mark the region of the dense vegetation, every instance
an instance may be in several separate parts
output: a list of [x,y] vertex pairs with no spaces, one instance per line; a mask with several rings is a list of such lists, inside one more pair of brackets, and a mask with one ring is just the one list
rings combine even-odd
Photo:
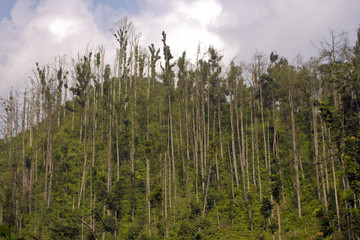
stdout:
[[104,63],[105,50],[101,47],[68,63],[61,57],[52,65],[37,64],[30,85],[24,93],[12,92],[1,103],[1,128],[3,137],[0,141],[0,211],[1,236],[6,237],[7,225],[19,236],[34,236],[40,239],[287,239],[352,239],[360,237],[359,187],[360,178],[360,29],[356,46],[349,48],[343,34],[330,33],[330,40],[321,42],[319,57],[294,65],[274,53],[268,58],[261,54],[255,55],[252,63],[223,65],[221,53],[211,47],[192,64],[187,59],[185,51],[177,60],[173,58],[164,33],[162,51],[151,44],[147,49],[139,47],[139,37],[125,17],[114,26],[113,33],[118,43],[117,56],[112,67]]

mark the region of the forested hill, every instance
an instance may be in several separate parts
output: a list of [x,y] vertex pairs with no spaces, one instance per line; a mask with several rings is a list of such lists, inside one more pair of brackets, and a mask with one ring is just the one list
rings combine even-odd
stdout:
[[232,62],[225,67],[220,52],[209,46],[205,55],[194,63],[190,63],[185,52],[178,59],[174,59],[163,31],[162,38],[163,46],[139,47],[139,38],[129,22],[123,21],[113,32],[118,44],[113,66],[104,64],[105,49],[100,47],[70,62],[62,58],[49,65],[36,64],[30,85],[25,92],[12,92],[1,101],[0,182],[0,238],[8,234],[8,225],[14,236],[41,239],[357,239],[360,235],[359,187],[360,182],[360,28],[356,45],[348,48],[342,35],[331,34],[327,45],[321,45],[321,54],[305,63],[293,64],[274,53],[269,56],[255,55],[251,63],[243,64]]

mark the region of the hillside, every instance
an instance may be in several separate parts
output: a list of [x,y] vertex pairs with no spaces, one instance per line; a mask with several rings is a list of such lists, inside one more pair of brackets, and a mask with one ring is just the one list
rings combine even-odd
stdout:
[[[101,47],[67,63],[63,58],[49,65],[36,64],[30,87],[24,92],[11,92],[1,103],[0,176],[0,224],[9,225],[16,236],[34,237],[41,239],[355,239],[360,236],[359,188],[360,184],[360,29],[356,46],[346,49],[342,41],[331,50],[323,49],[323,55],[295,66],[273,52],[270,56],[255,55],[253,62],[247,64],[232,62],[226,67],[222,62],[222,54],[210,46],[204,56],[193,63],[188,62],[185,51],[179,59],[174,59],[166,42],[166,33],[162,35],[163,46],[161,51],[152,45],[147,48],[139,46],[136,34],[129,36],[131,25],[123,24],[114,33],[118,42],[117,57],[113,67],[104,63],[105,50]],[[332,40],[339,41],[338,35],[332,35]]]

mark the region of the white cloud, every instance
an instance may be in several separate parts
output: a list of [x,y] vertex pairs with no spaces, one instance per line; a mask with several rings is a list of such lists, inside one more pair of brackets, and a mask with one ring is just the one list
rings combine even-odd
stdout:
[[36,60],[41,64],[51,63],[55,56],[65,54],[74,56],[89,44],[93,47],[102,44],[107,48],[106,55],[110,59],[114,55],[116,42],[109,30],[113,23],[126,15],[134,23],[136,30],[142,34],[141,42],[145,48],[153,42],[157,48],[162,48],[161,31],[167,32],[167,42],[174,56],[174,60],[181,55],[182,51],[186,50],[189,58],[194,60],[199,42],[203,52],[208,45],[213,45],[224,53],[226,61],[238,55],[241,60],[249,60],[255,50],[263,51],[267,54],[274,50],[281,55],[291,59],[300,52],[306,57],[316,54],[316,50],[311,45],[310,40],[317,42],[322,38],[328,36],[328,29],[333,29],[337,32],[344,30],[349,32],[350,44],[354,43],[356,35],[356,30],[359,25],[358,9],[360,9],[360,1],[354,0],[264,0],[253,1],[249,0],[178,0],[174,1],[162,0],[137,0],[139,7],[136,11],[124,9],[116,10],[102,3],[95,4],[90,0],[17,0],[10,14],[10,19],[4,18],[0,20],[0,96],[7,94],[11,86],[20,87],[26,78],[26,74],[30,74]]
[[283,0],[267,0],[253,1],[241,0],[236,2],[229,0],[223,0],[222,3],[223,10],[218,19],[220,22],[213,30],[220,35],[231,52],[237,52],[241,59],[250,59],[254,50],[265,51],[267,55],[272,51],[276,51],[281,55],[291,59],[296,56],[299,52],[307,58],[316,55],[316,51],[309,41],[317,42],[324,37],[328,37],[328,29],[333,29],[337,32],[344,30],[349,32],[349,38],[353,44],[355,32],[359,24],[358,9],[360,9],[360,1],[352,0],[293,0],[289,1]]
[[197,1],[188,3],[184,2],[175,2],[175,6],[176,12],[180,13],[184,16],[189,19],[193,19],[199,22],[200,24],[205,26],[214,23],[214,22],[220,13],[222,9],[221,5],[215,1],[214,0],[210,1],[202,0]]
[[63,38],[74,32],[75,25],[74,22],[66,20],[60,18],[50,22],[48,28],[49,26],[49,31],[60,41],[62,41]]
[[111,36],[109,32],[103,32],[99,30],[89,4],[87,1],[79,0],[65,0],[61,1],[49,0],[40,1],[37,5],[30,0],[18,0],[11,12],[11,19],[2,19],[0,23],[1,36],[7,36],[0,40],[0,66],[1,78],[0,82],[1,96],[6,95],[12,86],[16,89],[24,89],[24,83],[28,76],[32,74],[31,70],[35,67],[35,60],[41,65],[51,64],[56,56],[65,55],[73,57],[77,56],[78,51],[82,52],[86,48],[88,44],[93,48],[100,44],[109,45]]
[[[219,49],[223,49],[225,46],[221,37],[209,29],[216,24],[217,19],[220,15],[222,8],[221,4],[215,0],[204,0],[188,1],[182,0],[176,1],[148,0],[145,4],[146,6],[141,13],[130,18],[134,23],[138,31],[142,33],[143,37],[143,42],[145,46],[154,43],[157,48],[162,48],[161,35],[162,31],[165,31],[167,35],[167,45],[169,45],[175,59],[181,56],[182,52],[186,51],[188,56],[191,60],[195,60],[199,42],[203,51],[206,46],[213,45]],[[156,6],[161,6],[159,10]]]

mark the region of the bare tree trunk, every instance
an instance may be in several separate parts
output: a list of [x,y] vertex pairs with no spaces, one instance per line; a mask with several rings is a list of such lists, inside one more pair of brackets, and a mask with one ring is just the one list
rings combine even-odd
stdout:
[[280,203],[277,203],[277,209],[278,225],[278,232],[279,240],[281,240],[281,223],[280,208]]
[[18,97],[18,93],[15,99],[16,104],[15,105],[15,125],[14,123],[15,127],[15,136],[19,135],[18,134],[19,124],[19,108]]
[[271,152],[270,148],[271,150],[270,145],[270,128],[268,123],[267,128],[268,136],[267,140],[267,144],[268,148],[267,146],[268,158],[268,164],[269,162],[268,166],[269,172],[268,172],[270,177],[271,173]]
[[235,145],[235,137],[234,135],[235,133],[233,119],[233,107],[234,103],[233,97],[232,90],[230,90],[230,115],[231,133],[231,137],[232,149],[233,157],[232,155],[233,161],[234,171],[235,177],[236,187],[239,188],[239,184],[237,168],[236,150]]
[[245,151],[246,166],[247,178],[248,190],[248,194],[246,199],[246,203],[248,204],[249,211],[250,229],[252,232],[253,230],[252,213],[251,204],[250,187],[249,170],[249,162],[247,161],[248,157],[248,153],[247,149],[248,149],[247,137],[246,135],[246,139],[245,143],[246,143],[245,147],[246,153]]
[[25,89],[24,96],[23,108],[22,121],[22,153],[23,167],[22,171],[23,185],[23,195],[25,198],[28,190],[28,183],[26,175],[26,171],[27,165],[25,157],[25,129],[26,105],[26,91]]
[[[39,132],[40,114],[41,105],[40,101],[41,97],[41,90],[39,87],[38,90],[36,94],[36,131]],[[38,136],[36,136],[35,141],[35,176],[35,180],[37,183],[38,179],[38,139],[39,141]],[[36,201],[36,198],[35,199]]]
[[[169,111],[170,129],[170,135],[171,151],[172,169],[172,173],[174,188],[174,198],[175,204],[177,201],[177,188],[176,179],[175,164],[174,147],[173,127],[172,112],[171,101],[170,96],[170,92],[168,96],[169,104]],[[175,213],[175,210],[174,211]]]
[[334,146],[331,141],[331,133],[329,128],[328,136],[329,140],[329,144],[331,147],[331,160],[333,176],[334,191],[335,199],[336,210],[337,218],[337,230],[340,231],[341,231],[340,220],[340,215],[338,198],[337,189],[336,177],[335,164],[335,151]]
[[169,150],[170,152],[170,130],[168,127],[168,136],[167,140],[168,146],[167,144],[167,149],[166,153],[169,158],[168,169],[169,176],[168,181],[168,190],[169,194],[168,198],[169,206],[170,210],[172,207],[172,198],[171,194],[172,192],[171,188],[172,188],[171,178],[172,174],[171,167],[171,160]]
[[[259,193],[260,200],[262,203],[262,193],[261,174],[260,165],[259,146],[258,130],[257,115],[257,102],[255,98],[255,88],[253,88],[254,93],[253,94],[253,99],[252,97],[253,102],[252,103],[254,107],[254,118],[255,136],[255,147],[257,162],[258,177]],[[255,82],[255,73],[253,73],[253,82]]]
[[[45,171],[44,194],[44,200],[47,201],[47,199],[48,193],[47,195],[48,187],[48,177],[49,169],[48,162],[48,158],[45,152],[46,147],[45,146],[45,133],[45,124],[43,124],[43,157],[44,161]],[[43,116],[43,120],[44,122],[44,118]],[[44,113],[43,114],[44,116]],[[49,137],[48,138],[49,140]]]
[[[90,171],[89,169],[90,175],[90,197],[89,197],[90,199],[89,208],[92,213],[94,211],[93,204],[93,193],[94,195],[93,183],[92,170],[93,168],[90,164]],[[88,226],[93,233],[93,223],[94,219],[92,215],[90,215],[89,218],[89,226]]]
[[187,165],[190,161],[190,157],[189,142],[189,137],[190,139],[189,132],[189,121],[188,104],[188,97],[189,99],[188,92],[188,81],[186,78],[185,83],[186,88],[185,95],[185,121],[186,139],[186,145],[187,161]]
[[[201,105],[202,107],[201,100],[201,93],[202,95],[199,76],[196,76],[195,88],[196,100],[195,105],[196,103],[196,141],[198,145],[200,154],[200,159],[201,179],[200,177],[201,183],[201,191],[204,196],[205,184],[204,180],[205,176],[204,170],[203,147],[203,141],[201,123],[202,118],[201,117]],[[198,151],[196,149],[196,155],[198,155]]]
[[66,113],[66,109],[65,105],[66,107],[67,97],[67,88],[68,90],[67,84],[67,80],[66,78],[65,82],[64,86],[65,84],[64,97],[64,101],[63,116],[65,120]]
[[262,187],[261,178],[260,161],[259,147],[258,130],[257,116],[256,107],[256,102],[255,104],[254,118],[255,132],[255,146],[256,150],[257,164],[258,178],[259,192],[260,200],[262,203]]
[[86,173],[87,157],[87,156],[84,152],[84,158],[83,171],[81,184],[79,193],[78,204],[77,208],[79,209],[81,204],[81,199],[83,195],[84,187],[85,189]]
[[[6,138],[8,142],[9,146],[8,157],[8,170],[10,174],[11,181],[9,181],[9,188],[11,191],[11,201],[16,204],[15,205],[15,219],[17,225],[17,220],[17,204],[16,206],[17,200],[17,183],[16,185],[17,180],[16,161],[13,157],[13,139],[14,131],[13,127],[14,121],[14,114],[15,108],[14,104],[15,104],[14,98],[12,92],[10,92],[10,99],[6,102],[8,103],[6,107],[10,110],[7,111],[7,131]],[[9,205],[8,212],[12,214],[14,214],[14,209],[13,205]]]
[[83,127],[83,117],[81,114],[80,119],[80,124],[79,139],[79,143],[81,146],[82,141]]
[[[96,140],[97,120],[96,116],[97,110],[97,103],[96,99],[97,99],[96,89],[94,87],[93,89],[93,96],[94,94],[93,103],[93,113],[92,117],[93,121],[92,132],[92,159],[90,167],[90,211],[94,211],[95,199],[95,194],[93,186],[93,183],[92,170],[95,166],[95,160],[96,146],[95,144]],[[90,230],[95,233],[95,220],[91,214],[90,219]]]
[[52,123],[52,117],[50,117],[51,122],[50,120],[49,138],[49,143],[48,154],[49,172],[49,186],[48,193],[47,206],[50,207],[51,197],[52,186],[53,172],[53,167],[52,154],[53,140]]
[[250,192],[250,180],[249,171],[248,150],[248,137],[246,134],[245,145],[245,150],[244,148],[245,154],[245,158],[246,162],[245,160],[246,167],[247,183],[247,191]]
[[[186,165],[183,152],[183,139],[182,134],[183,136],[182,129],[181,111],[180,100],[179,102],[179,130],[180,140],[179,138],[180,143],[178,143],[178,153],[181,157],[182,163],[182,173],[183,179],[186,174]],[[175,130],[175,138],[178,139],[176,129]]]
[[164,196],[165,200],[165,204],[164,208],[165,212],[165,216],[166,232],[166,237],[167,239],[169,235],[168,232],[168,208],[167,210],[168,206],[167,193],[167,154],[165,154],[164,167],[164,186],[165,192]]
[[[71,138],[73,138],[74,132],[74,112],[72,112],[72,133]],[[74,104],[73,103],[73,105],[74,105]]]
[[32,150],[33,146],[34,130],[34,117],[35,119],[34,110],[35,99],[35,95],[33,92],[32,97],[32,98],[29,104],[30,104],[28,112],[28,118],[29,136],[29,146]]
[[133,63],[131,60],[130,65],[130,75],[131,73],[130,80],[130,84],[129,91],[130,91],[133,80],[134,82],[134,89],[132,94],[131,113],[131,145],[130,158],[130,162],[131,166],[130,166],[132,182],[132,204],[131,202],[132,208],[132,219],[134,222],[135,216],[135,203],[134,205],[135,197],[135,170],[134,166],[135,162],[135,122],[136,102],[136,77],[134,81],[133,79],[133,75],[132,71]]
[[[233,166],[231,160],[230,148],[228,148],[229,161],[230,165],[231,175],[231,185],[232,195],[232,199],[236,198],[235,197],[234,184],[234,173]],[[232,220],[233,222],[233,219]]]
[[253,182],[254,186],[256,186],[256,182],[255,165],[255,144],[254,127],[254,120],[253,114],[254,116],[253,109],[254,107],[253,100],[254,102],[252,92],[250,92],[251,98],[251,108],[250,106],[251,114],[251,137],[252,155],[252,168]]
[[97,96],[94,87],[94,99],[93,117],[93,134],[92,139],[93,137],[92,146],[92,162],[91,166],[94,167],[95,165],[95,160],[96,146],[95,144],[96,140],[97,124],[97,120],[96,116],[97,112],[97,102],[96,100]]
[[[196,107],[196,103],[197,102],[193,103],[193,126],[194,144],[194,150],[193,155],[194,159],[195,175],[195,183],[196,195],[197,203],[199,199],[198,194],[198,131],[196,127],[197,126],[196,121],[195,109]],[[197,110],[196,111],[197,113]]]
[[300,218],[302,217],[301,208],[301,193],[300,189],[299,170],[299,164],[297,152],[296,137],[295,125],[294,106],[292,92],[292,86],[289,78],[289,99],[290,109],[291,119],[292,131],[293,151],[294,164],[295,174],[296,191],[297,195],[298,210],[298,214]]
[[[152,234],[151,221],[151,206],[150,202],[149,195],[151,191],[150,186],[150,164],[149,159],[150,158],[146,157],[146,190],[147,208],[148,220],[149,236],[153,235]],[[151,81],[149,71],[150,71],[150,67],[148,67],[148,79],[147,98],[147,125],[146,138],[148,142],[150,139],[150,128],[149,123],[150,121],[149,116],[150,108],[149,110],[150,102],[150,93]]]
[[[215,146],[215,150],[214,148],[215,154],[215,162],[216,172],[216,176],[217,186],[219,190],[220,188],[220,180],[219,173],[218,156],[218,149],[216,144]],[[215,125],[216,127],[216,112],[214,112],[213,123],[213,135],[212,139],[215,139],[216,130]],[[211,147],[210,144],[209,147]]]
[[112,125],[111,103],[110,104],[110,111],[108,117],[109,118],[108,121],[108,173],[107,188],[107,192],[110,192],[112,179],[112,173],[111,175],[112,170],[111,169],[112,153],[111,148],[112,150]]
[[[92,209],[95,209],[96,201],[96,195],[94,192],[94,197],[93,202]],[[93,232],[95,232],[96,222],[97,221],[93,220],[92,229]]]
[[119,181],[120,173],[120,164],[119,147],[119,132],[118,119],[118,115],[116,114],[115,122],[116,126],[116,145],[117,167],[117,181]]
[[[206,168],[207,162],[207,149],[208,151],[207,144],[207,130],[209,127],[207,128],[205,118],[205,99],[204,94],[205,93],[201,94],[202,104],[202,119],[203,139],[203,155],[204,155],[203,159],[204,164],[204,168]],[[205,91],[204,87],[202,87],[202,91]],[[204,171],[205,175],[204,177],[206,177],[206,171]],[[209,120],[209,116],[207,119]]]
[[28,211],[31,217],[32,213],[32,194],[33,190],[32,189],[33,173],[34,169],[33,171],[33,164],[31,161],[31,164],[29,172],[28,181],[29,197],[28,207]]
[[[208,94],[207,95],[207,132],[206,145],[205,149],[206,151],[205,153],[207,154],[208,150],[209,152],[210,138],[210,120],[211,116],[210,111],[210,103],[211,105],[210,96],[210,92],[211,91],[207,90]],[[207,159],[207,155],[206,156],[205,154],[205,159]],[[206,167],[206,164],[205,165]]]
[[204,152],[203,141],[203,132],[201,126],[202,125],[201,118],[202,120],[200,111],[199,109],[197,118],[198,120],[198,129],[199,139],[200,151],[201,173],[201,179],[202,189],[202,193],[204,196],[205,186],[205,182],[206,174],[204,168],[204,157],[203,150]]
[[[80,208],[81,200],[85,188],[86,178],[87,157],[87,116],[88,110],[90,103],[89,104],[89,99],[86,99],[85,107],[83,115],[84,123],[84,128],[83,149],[84,161],[83,168],[83,172],[81,184],[80,189],[78,203],[78,209]],[[83,198],[85,198],[84,196]],[[85,193],[84,194],[85,196]]]
[[122,70],[123,54],[124,54],[123,51],[123,46],[119,46],[121,47],[119,48],[117,58],[118,56],[118,78],[119,80],[118,95],[120,101],[121,91],[121,76],[122,78],[121,74]]
[[[82,227],[82,230],[81,239],[84,239],[84,231],[85,215],[85,204],[84,205],[83,203],[82,214],[82,222],[81,220],[82,224],[81,223]],[[84,204],[85,203],[85,181],[84,182],[84,187],[82,196],[83,200]],[[86,171],[85,173],[85,178],[86,176]],[[86,129],[85,127],[85,131],[86,133]]]
[[212,163],[212,158],[210,162],[208,177],[207,179],[207,183],[204,199],[204,203],[203,207],[202,218],[206,217],[205,216],[205,214],[207,203],[208,190],[209,188],[210,178]]
[[[318,200],[319,199],[321,199],[321,194],[319,178],[318,170],[319,160],[318,140],[317,123],[317,108],[313,105],[312,104],[313,122],[314,140],[315,158],[314,157],[315,170],[315,174],[317,185]],[[325,198],[324,201],[326,201]],[[322,169],[322,164],[321,167]],[[325,205],[327,205],[326,203]],[[323,179],[322,180],[323,182]],[[327,206],[326,207],[327,209]]]
[[329,183],[328,172],[327,165],[326,152],[325,135],[325,126],[324,126],[325,124],[321,118],[321,122],[322,138],[322,144],[323,154],[323,158],[325,169],[326,188],[326,192],[329,193]]
[[322,183],[323,189],[323,194],[325,209],[327,213],[328,210],[327,194],[326,187],[324,178],[323,169],[323,165],[321,161],[320,163],[320,170]]
[[114,235],[114,240],[117,240],[117,235],[118,221],[117,223],[118,219],[118,212],[115,210],[114,216],[115,214],[114,218],[115,222],[115,227],[113,235]]
[[221,120],[221,116],[220,101],[219,96],[218,98],[217,108],[218,114],[218,120],[219,132],[220,148],[221,159],[223,160],[223,149],[222,134]]
[[150,167],[149,158],[146,158],[146,192],[147,206],[148,222],[149,232],[149,236],[153,235],[152,234],[151,225],[151,207],[149,198],[150,190],[151,192],[150,185]]
[[[244,120],[244,109],[243,94],[243,90],[242,81],[240,84],[240,114],[241,132],[241,147],[242,151],[241,152],[243,165],[242,168],[245,168],[245,164],[246,166],[246,174],[248,190],[249,192],[249,181],[248,164],[248,160],[246,155],[246,151],[247,147],[245,147],[245,139]],[[243,172],[243,177],[245,183],[245,178],[244,171]],[[246,199],[246,194],[245,197]]]
[[262,125],[263,135],[264,147],[265,163],[265,167],[268,168],[269,168],[269,166],[270,162],[268,162],[267,155],[267,151],[266,136],[265,131],[264,114],[263,105],[262,90],[262,86],[263,85],[259,84],[260,92],[260,107],[261,115]]
[[240,132],[239,121],[239,117],[238,104],[237,89],[235,92],[235,109],[236,121],[237,137],[239,152],[240,163],[241,169],[242,178],[243,188],[243,192],[245,202],[246,200],[246,188],[245,171],[245,166],[244,162],[245,160],[243,154],[244,148],[241,147]]

